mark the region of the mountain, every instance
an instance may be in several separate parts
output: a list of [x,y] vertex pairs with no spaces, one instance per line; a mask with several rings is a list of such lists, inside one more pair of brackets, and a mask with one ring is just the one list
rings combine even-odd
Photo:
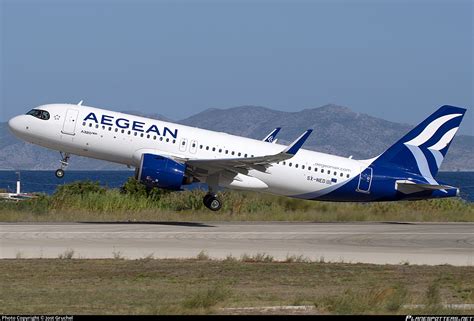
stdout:
[[[257,106],[243,106],[226,109],[209,109],[177,122],[187,125],[259,139],[263,138],[270,131],[276,127],[283,127],[278,137],[280,143],[287,143],[292,141],[308,128],[313,128],[314,132],[305,144],[304,148],[338,155],[346,157],[352,156],[357,159],[371,158],[378,155],[415,126],[387,121],[365,114],[353,112],[348,108],[335,105],[326,105],[321,107],[306,109],[296,112],[285,112]],[[0,123],[0,169],[57,169],[59,164],[59,153],[20,141],[9,132],[6,123]],[[449,152],[442,166],[441,170],[474,170],[474,136],[459,136],[455,137]],[[91,169],[95,170],[126,169],[126,166],[74,156],[71,160],[69,169]],[[150,117],[163,120],[169,120],[165,117],[157,114]],[[127,112],[145,116],[151,116],[135,112]]]
[[[276,127],[282,127],[278,137],[280,143],[289,143],[298,137],[306,129],[311,128],[315,130],[305,143],[304,148],[346,157],[352,156],[357,159],[365,159],[375,157],[384,151],[415,126],[391,122],[364,114],[353,112],[349,108],[335,105],[326,105],[318,108],[305,109],[297,112],[287,112],[277,111],[263,107],[244,106],[227,109],[209,109],[179,122],[180,123],[208,129],[226,132],[258,139],[262,138],[271,130]],[[455,137],[445,160],[442,165],[441,170],[474,170],[474,137],[460,135]]]

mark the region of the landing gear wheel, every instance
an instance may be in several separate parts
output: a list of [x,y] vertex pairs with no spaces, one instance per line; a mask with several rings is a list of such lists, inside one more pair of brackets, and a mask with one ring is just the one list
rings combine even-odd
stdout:
[[208,207],[208,204],[207,206],[209,198],[213,196],[210,194],[206,194],[203,199],[203,202],[206,207]]
[[70,158],[70,154],[68,153],[66,153],[60,152],[61,158],[60,162],[61,164],[60,169],[56,170],[55,175],[56,177],[60,179],[64,177],[65,174],[64,169],[65,168],[68,166],[68,162]]
[[56,169],[55,176],[58,178],[63,178],[65,174],[65,173],[63,169],[58,169],[57,171]]
[[213,211],[217,211],[221,209],[222,205],[222,202],[217,197],[217,196],[209,194],[206,194],[203,200],[204,205],[209,209]]

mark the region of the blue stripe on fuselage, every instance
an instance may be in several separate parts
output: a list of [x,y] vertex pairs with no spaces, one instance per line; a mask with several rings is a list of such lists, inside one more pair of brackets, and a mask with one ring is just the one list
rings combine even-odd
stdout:
[[361,202],[384,201],[413,200],[436,198],[454,197],[457,193],[456,187],[445,191],[437,190],[429,191],[431,190],[408,194],[404,194],[396,190],[396,180],[410,180],[416,183],[427,184],[426,180],[422,177],[418,175],[405,172],[399,169],[395,169],[378,167],[372,167],[373,171],[373,176],[369,193],[361,192],[357,191],[359,184],[359,175],[344,183],[338,184],[319,191],[310,193],[297,195],[292,197],[312,200],[346,202]]

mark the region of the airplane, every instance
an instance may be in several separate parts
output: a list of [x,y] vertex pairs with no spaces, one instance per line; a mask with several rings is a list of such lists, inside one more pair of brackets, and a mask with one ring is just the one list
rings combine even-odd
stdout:
[[258,140],[142,117],[82,105],[82,101],[78,104],[49,104],[40,106],[9,120],[8,125],[13,134],[28,142],[59,151],[61,155],[61,167],[55,172],[58,179],[63,177],[71,155],[78,155],[122,164],[135,168],[135,177],[147,186],[179,191],[186,185],[196,182],[207,183],[208,191],[203,200],[205,206],[213,211],[219,210],[223,204],[216,194],[219,188],[224,188],[257,191],[307,200],[358,202],[413,200],[454,197],[459,196],[458,188],[436,181],[435,177],[467,109],[446,105],[441,107],[383,153],[371,159],[359,160],[307,150],[301,148],[313,130],[309,129],[288,146],[270,142],[278,132],[278,128],[263,140]]

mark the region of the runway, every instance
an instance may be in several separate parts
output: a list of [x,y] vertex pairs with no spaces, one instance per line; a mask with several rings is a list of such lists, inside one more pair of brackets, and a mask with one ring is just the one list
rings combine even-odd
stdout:
[[0,223],[0,258],[56,258],[70,248],[74,253],[74,258],[106,258],[121,257],[129,259],[136,259],[151,256],[155,258],[193,258],[204,249],[211,258],[224,258],[229,255],[239,258],[243,254],[267,253],[278,260],[283,260],[290,255],[301,255],[311,259],[335,262],[387,264],[398,264],[402,263],[435,265],[444,264],[463,266],[474,266],[474,224],[470,223],[275,223],[261,222],[257,223],[189,222],[155,222],[151,223],[119,222],[115,223]]

